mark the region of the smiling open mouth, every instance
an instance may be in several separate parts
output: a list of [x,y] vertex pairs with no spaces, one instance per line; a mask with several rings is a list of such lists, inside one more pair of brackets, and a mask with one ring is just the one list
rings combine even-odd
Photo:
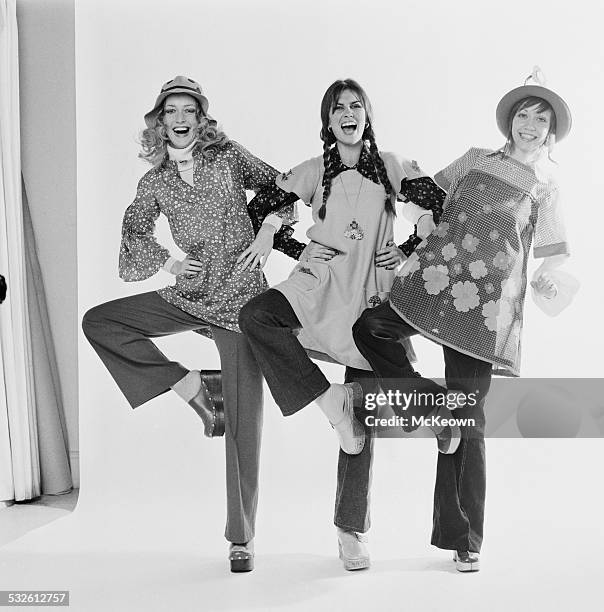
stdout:
[[535,135],[519,132],[519,138],[526,142],[531,142],[537,139],[537,136]]
[[351,135],[356,131],[358,123],[350,121],[346,121],[341,124],[341,128],[345,135]]
[[187,135],[190,131],[190,127],[176,127],[171,130],[178,136],[183,136]]

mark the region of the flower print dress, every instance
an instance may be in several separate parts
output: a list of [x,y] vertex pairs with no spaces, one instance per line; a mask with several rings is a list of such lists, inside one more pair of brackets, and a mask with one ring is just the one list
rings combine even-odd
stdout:
[[[123,221],[119,265],[120,277],[127,281],[143,280],[155,274],[169,258],[169,253],[154,237],[155,222],[161,213],[167,217],[172,235],[179,248],[202,264],[202,270],[194,275],[177,275],[175,284],[159,290],[159,295],[172,305],[208,323],[232,331],[239,331],[238,317],[241,306],[268,288],[263,272],[256,270],[240,271],[236,263],[238,256],[250,245],[261,222],[260,217],[270,211],[248,205],[245,189],[257,191],[274,183],[277,171],[251,154],[237,142],[231,141],[217,151],[215,159],[205,160],[198,150],[194,150],[194,182],[192,186],[180,178],[174,161],[166,160],[146,173],[139,182],[135,200],[126,210]],[[295,218],[295,208],[289,203],[277,213],[288,222]],[[204,336],[212,333],[205,329],[200,331]]]
[[[322,204],[324,163],[322,156],[311,159],[276,178],[276,185],[285,192],[294,193],[312,208],[313,224],[307,233],[309,239],[336,250],[337,254],[327,262],[300,261],[287,280],[273,287],[287,298],[301,324],[298,339],[312,356],[325,355],[340,364],[366,370],[372,369],[355,346],[352,336],[352,326],[364,310],[388,300],[395,271],[375,266],[375,252],[393,242],[393,218],[385,209],[386,191],[380,182],[367,150],[363,149],[359,162],[353,169],[342,165],[336,146],[331,151],[331,164],[340,169],[333,178],[324,221],[318,219],[318,211]],[[440,210],[444,195],[430,179],[426,177],[415,162],[402,161],[389,153],[381,153],[391,185],[399,189],[416,179],[428,181],[420,184],[431,206]],[[416,199],[421,200],[421,194],[415,193]],[[405,345],[412,353],[411,344]]]
[[564,228],[559,216],[557,186],[552,182],[539,179],[532,168],[517,161],[500,151],[470,149],[467,153],[435,176],[435,180],[448,192],[440,223],[430,236],[420,244],[401,269],[391,291],[391,306],[406,321],[427,337],[464,353],[494,364],[496,374],[519,376],[522,318],[526,286],[526,272],[529,250],[532,242],[536,258],[568,253]]

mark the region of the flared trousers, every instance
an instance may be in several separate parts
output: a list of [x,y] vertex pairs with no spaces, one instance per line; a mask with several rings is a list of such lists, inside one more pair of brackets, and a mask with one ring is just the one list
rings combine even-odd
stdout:
[[[189,372],[179,363],[168,358],[157,347],[151,339],[182,332],[210,328],[220,355],[225,413],[227,516],[225,536],[230,542],[245,543],[254,537],[258,492],[259,458],[261,439],[263,399],[262,375],[246,339],[242,334],[211,325],[183,311],[167,302],[154,291],[108,302],[92,308],[84,316],[82,326],[86,336],[133,409],[167,391]],[[201,362],[198,369],[204,369]]]

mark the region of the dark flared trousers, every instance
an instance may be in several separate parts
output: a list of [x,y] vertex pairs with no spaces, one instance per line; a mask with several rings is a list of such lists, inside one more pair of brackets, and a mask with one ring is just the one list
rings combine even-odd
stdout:
[[[483,536],[483,527],[486,485],[486,473],[484,431],[484,401],[490,386],[492,368],[491,364],[459,352],[444,345],[446,389],[454,389],[469,394],[476,393],[478,400],[475,405],[458,408],[455,412],[455,417],[461,419],[474,419],[477,425],[469,427],[462,426],[462,439],[458,450],[452,455],[439,454],[435,487],[432,544],[440,548],[452,550],[480,552]],[[384,391],[395,390],[398,381],[400,392],[411,392],[410,385],[424,389],[445,390],[428,379],[417,378],[400,341],[419,332],[401,319],[389,304],[385,303],[373,309],[367,309],[353,327],[353,336],[359,350],[372,366]]]
[[[320,369],[309,357],[295,335],[301,324],[289,302],[282,293],[274,289],[270,289],[245,304],[240,313],[239,325],[248,340],[273,396],[277,404],[285,416],[294,414],[309,404],[328,389],[330,384]],[[340,451],[337,475],[337,484],[334,519],[334,524],[343,529],[364,532],[370,527],[369,504],[373,449],[373,438],[368,436],[364,449],[359,455],[352,456]],[[370,371],[346,367],[345,382],[357,381],[363,386],[364,393],[377,392],[375,375]],[[358,416],[364,422],[362,409]]]
[[210,327],[220,355],[225,413],[227,516],[225,538],[231,542],[247,542],[254,537],[258,492],[258,478],[263,406],[262,375],[246,340],[242,334],[212,326],[168,303],[154,291],[116,300],[94,307],[85,314],[82,325],[86,336],[133,408],[167,391],[189,372],[179,363],[168,359],[150,339]]

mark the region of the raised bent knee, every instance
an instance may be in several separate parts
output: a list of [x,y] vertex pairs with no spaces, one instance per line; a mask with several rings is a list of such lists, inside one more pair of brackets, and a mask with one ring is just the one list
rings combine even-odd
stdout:
[[275,308],[270,295],[270,290],[252,299],[241,308],[239,315],[239,326],[242,332],[247,335],[253,334],[254,330],[260,327],[264,328],[268,326],[270,327],[274,326],[274,312]]
[[102,304],[89,309],[82,318],[82,328],[85,335],[88,338],[94,337],[99,334],[102,330],[106,328],[107,318],[104,312],[104,305]]
[[247,334],[249,331],[251,326],[253,326],[253,321],[255,317],[256,308],[253,302],[256,301],[253,299],[243,306],[240,311],[238,319],[239,326],[242,332]]
[[366,309],[357,320],[354,324],[352,329],[353,337],[355,341],[372,336],[373,336],[376,329],[376,325],[372,315],[372,309]]

